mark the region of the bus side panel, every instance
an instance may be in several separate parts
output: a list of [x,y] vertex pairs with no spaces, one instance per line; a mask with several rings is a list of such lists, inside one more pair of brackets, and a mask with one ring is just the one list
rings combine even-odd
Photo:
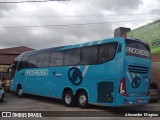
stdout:
[[52,72],[55,74],[53,75],[56,82],[57,82],[57,87],[56,85],[57,90],[56,88],[57,93],[56,98],[60,98],[61,99],[62,98],[63,90],[66,88],[72,88],[73,91],[73,86],[70,82],[68,78],[68,71],[70,67],[68,66],[64,66],[66,67],[57,67],[52,69]]
[[[92,65],[89,69],[89,71],[86,75],[87,79],[90,75],[91,77],[89,81],[91,81],[91,85],[89,91],[89,103],[90,103],[107,106],[115,106],[115,87],[116,75],[115,77],[116,71],[116,62],[117,61],[113,60],[106,63],[92,67]],[[95,76],[97,77],[94,77]]]
[[[76,94],[76,92],[78,89],[82,89],[86,90],[89,99],[89,103],[94,104],[96,104],[108,106],[115,106],[115,85],[116,75],[115,77],[116,69],[116,61],[111,61],[103,64],[93,65],[86,65],[78,67],[79,66],[74,66],[58,67],[55,70],[53,67],[52,71],[56,72],[58,76],[56,77],[57,83],[57,88],[58,86],[57,92],[57,96],[58,98],[62,98],[62,94],[64,89],[67,88],[71,88],[74,94]],[[83,76],[82,82],[80,85],[76,85],[72,84],[68,77],[69,71],[72,67],[78,68],[81,72]]]

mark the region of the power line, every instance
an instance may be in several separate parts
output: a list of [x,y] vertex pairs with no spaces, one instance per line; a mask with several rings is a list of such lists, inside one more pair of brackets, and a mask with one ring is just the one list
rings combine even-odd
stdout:
[[115,17],[119,16],[117,17],[130,16],[139,16],[152,15],[153,17],[153,14],[149,14],[145,13],[147,14],[143,13],[145,14],[142,13],[140,14],[123,14],[119,15],[121,14],[115,15],[97,15],[99,14],[95,15],[97,14],[85,15],[67,15],[69,16],[63,15],[58,16],[54,15],[42,15],[28,16],[22,15],[24,16],[19,16],[15,17],[17,16],[11,16],[13,17],[9,16],[8,17],[6,16],[2,18],[6,18],[45,18],[43,19],[48,18],[53,18],[68,17]]
[[108,24],[120,23],[131,22],[136,22],[143,21],[154,20],[156,19],[145,19],[141,20],[135,20],[121,21],[116,21],[110,22],[112,21],[104,22],[90,23],[83,23],[73,24],[69,24],[55,25],[46,25],[32,26],[12,26],[0,27],[0,29],[5,29],[3,28],[7,29],[11,29],[24,28],[40,28],[45,27],[43,28],[50,27],[68,27],[77,26],[75,27],[79,26],[92,25]]
[[40,1],[42,0],[39,0],[35,1],[37,0],[34,0],[30,1],[14,1],[16,2],[10,1],[3,1],[5,2],[1,1],[0,2],[0,3],[4,3],[2,4],[9,3],[34,3],[43,2],[47,2],[60,1],[70,1],[68,0],[44,0]]

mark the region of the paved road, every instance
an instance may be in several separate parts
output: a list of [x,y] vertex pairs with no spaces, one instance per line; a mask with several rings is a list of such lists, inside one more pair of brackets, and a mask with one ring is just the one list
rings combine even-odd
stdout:
[[[42,97],[30,95],[26,95],[28,96],[24,98],[21,98],[17,97],[15,93],[8,93],[7,92],[5,101],[2,103],[0,103],[0,111],[62,111],[58,113],[63,115],[64,111],[78,111],[77,112],[79,115],[80,116],[75,118],[67,117],[59,117],[55,118],[58,120],[65,119],[78,119],[76,120],[84,119],[88,119],[86,120],[92,119],[96,119],[94,120],[101,119],[121,119],[126,120],[129,118],[119,118],[113,116],[115,116],[119,115],[122,108],[115,109],[107,107],[92,106],[91,105],[89,109],[81,109],[77,107],[65,107],[62,102],[63,101],[51,98]],[[157,103],[151,103],[147,105],[139,107],[129,108],[123,108],[123,110],[128,111],[126,112],[137,111],[160,111],[160,101]],[[106,117],[108,118],[101,117],[103,118],[97,117],[81,117],[82,111],[83,113],[87,112],[91,114],[95,115],[95,113],[102,113],[104,112],[109,115],[113,117]],[[145,120],[147,118],[143,117],[139,118],[133,117],[128,119],[131,119],[129,120],[141,119]],[[54,119],[50,117],[51,118],[47,118],[47,120]],[[20,119],[21,118],[16,118],[16,120]],[[34,120],[38,118],[32,118]],[[157,120],[157,118],[153,118],[156,120]],[[72,113],[67,113],[67,114],[71,114]],[[46,118],[42,118],[42,120],[44,119]],[[94,112],[89,112],[92,111]],[[12,120],[11,117],[10,119]],[[29,120],[31,119],[30,117]],[[113,111],[115,112],[112,112]],[[74,114],[75,112],[73,113]]]

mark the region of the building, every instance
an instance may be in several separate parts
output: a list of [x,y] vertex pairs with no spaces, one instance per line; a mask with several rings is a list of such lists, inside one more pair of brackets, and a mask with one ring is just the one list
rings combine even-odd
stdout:
[[0,49],[0,79],[5,78],[5,79],[9,79],[8,76],[7,71],[9,67],[13,62],[16,57],[22,53],[26,51],[29,51],[34,49],[23,46],[19,46],[21,47],[17,47],[2,49]]
[[[157,82],[159,86],[160,89],[160,20],[158,20],[153,22],[140,27],[130,31],[129,30],[127,27],[125,31],[125,28],[121,29],[122,31],[119,33],[123,33],[120,35],[116,37],[124,36],[122,34],[126,34],[127,36],[127,38],[133,38],[142,40],[147,43],[149,44],[151,51],[152,55],[151,59],[152,59],[151,80]],[[117,30],[117,28],[115,31],[116,34]]]

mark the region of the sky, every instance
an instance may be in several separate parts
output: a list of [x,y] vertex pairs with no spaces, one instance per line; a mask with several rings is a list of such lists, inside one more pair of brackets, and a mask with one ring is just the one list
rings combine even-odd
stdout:
[[[30,0],[0,0],[0,44],[0,49],[5,48],[22,46],[26,46],[35,49],[40,49],[66,45],[75,44],[110,38],[114,37],[114,30],[119,27],[127,27],[133,29],[141,26],[151,22],[160,18],[160,0],[74,0],[60,1],[40,2],[32,3],[34,2],[14,3],[1,3],[2,2],[32,1]],[[99,23],[97,24],[91,24],[93,23]],[[42,0],[40,1],[46,1]]]

